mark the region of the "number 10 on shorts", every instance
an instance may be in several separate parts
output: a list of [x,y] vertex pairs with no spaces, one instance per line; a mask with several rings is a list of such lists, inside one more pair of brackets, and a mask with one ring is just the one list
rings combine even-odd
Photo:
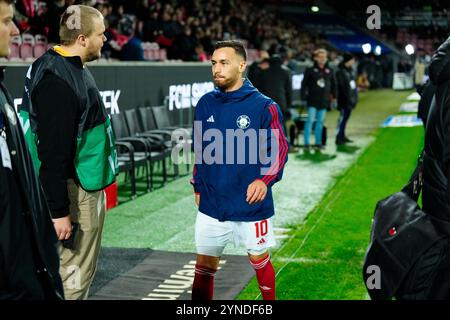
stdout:
[[261,236],[265,236],[268,232],[268,224],[267,219],[255,223],[256,233],[256,238],[258,238]]

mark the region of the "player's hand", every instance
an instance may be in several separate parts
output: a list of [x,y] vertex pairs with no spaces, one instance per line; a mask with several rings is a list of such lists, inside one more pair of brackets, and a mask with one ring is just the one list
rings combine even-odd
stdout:
[[196,192],[195,196],[195,200],[197,207],[199,207],[200,199],[200,194],[199,193],[197,194]]
[[250,205],[264,200],[267,194],[267,186],[263,181],[258,179],[251,183],[248,187],[247,192],[247,196],[246,200]]
[[70,216],[66,216],[61,218],[53,219],[54,227],[59,241],[60,240],[66,240],[70,237],[72,230],[72,226],[70,218]]

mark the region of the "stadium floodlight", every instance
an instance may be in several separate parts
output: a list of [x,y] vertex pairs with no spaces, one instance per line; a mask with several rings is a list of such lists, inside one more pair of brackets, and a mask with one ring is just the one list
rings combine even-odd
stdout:
[[366,43],[362,45],[362,49],[364,53],[365,54],[369,54],[371,51],[372,47],[370,43]]
[[317,13],[315,12],[319,12],[319,10],[320,10],[318,6],[312,6],[311,9],[311,11]]
[[376,46],[374,51],[375,55],[381,55],[382,51],[381,46],[378,45]]
[[405,47],[405,50],[408,55],[410,55],[414,54],[415,50],[413,46],[411,44],[407,44]]

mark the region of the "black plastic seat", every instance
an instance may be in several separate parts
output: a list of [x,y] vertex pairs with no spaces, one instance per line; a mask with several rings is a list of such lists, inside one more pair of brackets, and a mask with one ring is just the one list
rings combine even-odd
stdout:
[[[134,156],[135,168],[142,167],[144,168],[145,175],[147,188],[147,191],[150,191],[152,187],[152,178],[150,174],[149,175],[148,163],[151,159],[151,147],[149,141],[144,139],[130,136],[125,120],[122,114],[112,114],[111,117],[111,122],[116,140],[118,142],[124,142],[128,143],[132,145],[134,150],[133,155]],[[119,158],[119,160],[127,160],[123,158]]]
[[172,149],[170,141],[165,141],[163,136],[159,134],[144,132],[142,128],[141,122],[138,118],[137,113],[135,109],[131,109],[123,112],[128,128],[128,132],[130,136],[148,140],[151,146],[150,155],[150,173],[152,183],[153,181],[153,161],[162,161],[164,183],[167,179],[167,173],[166,158],[170,158]]

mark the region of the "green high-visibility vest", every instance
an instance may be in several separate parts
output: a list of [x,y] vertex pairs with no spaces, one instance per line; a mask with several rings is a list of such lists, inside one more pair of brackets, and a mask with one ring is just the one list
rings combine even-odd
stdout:
[[98,191],[113,183],[118,172],[117,154],[110,119],[103,104],[102,99],[94,79],[88,69],[84,68],[79,57],[63,57],[51,49],[31,65],[27,73],[22,104],[19,115],[36,171],[39,172],[40,164],[37,149],[39,143],[38,128],[39,124],[36,120],[36,111],[33,107],[31,99],[33,91],[47,72],[52,73],[64,80],[74,91],[80,102],[80,106],[82,111],[78,127],[74,165],[79,183],[85,191]]

